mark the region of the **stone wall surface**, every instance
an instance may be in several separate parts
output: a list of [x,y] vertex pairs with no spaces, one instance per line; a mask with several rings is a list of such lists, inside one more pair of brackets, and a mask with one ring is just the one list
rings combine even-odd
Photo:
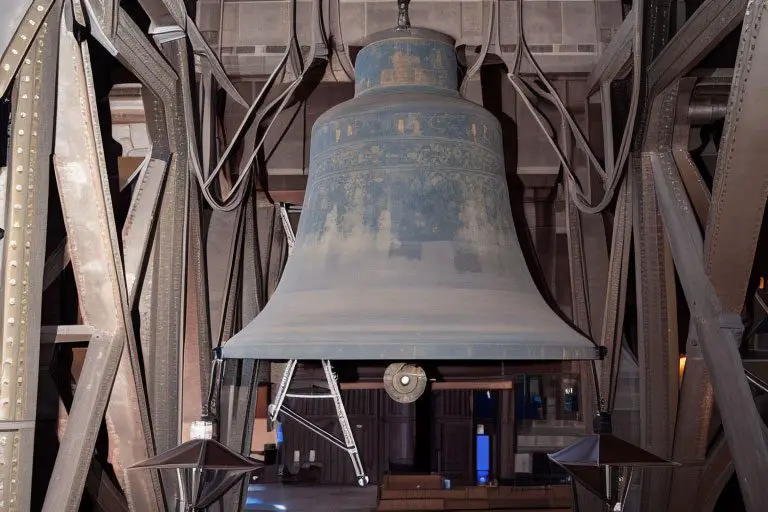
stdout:
[[[620,0],[525,0],[523,6],[523,26],[528,44],[545,71],[556,73],[588,73],[600,53],[623,20]],[[287,43],[291,20],[290,0],[222,0],[198,0],[197,26],[216,49],[221,38],[221,55],[227,71],[234,76],[253,77],[267,75],[274,69]],[[413,0],[410,7],[411,24],[441,31],[455,38],[458,45],[477,46],[482,44],[490,3],[486,0]],[[397,12],[395,0],[340,0],[340,17],[344,42],[353,46],[368,35],[395,26]],[[517,0],[500,0],[500,40],[504,56],[510,60],[514,55],[518,33]],[[311,0],[298,0],[296,12],[297,36],[301,45],[306,46],[311,43]]]

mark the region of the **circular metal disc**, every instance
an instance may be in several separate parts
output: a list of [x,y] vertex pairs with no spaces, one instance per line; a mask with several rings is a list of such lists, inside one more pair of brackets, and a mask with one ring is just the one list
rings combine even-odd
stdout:
[[389,365],[385,371],[383,379],[384,385],[387,392],[390,397],[397,402],[402,403],[410,403],[415,401],[422,395],[426,388],[427,380],[426,374],[422,368],[416,365],[409,363],[394,363]]

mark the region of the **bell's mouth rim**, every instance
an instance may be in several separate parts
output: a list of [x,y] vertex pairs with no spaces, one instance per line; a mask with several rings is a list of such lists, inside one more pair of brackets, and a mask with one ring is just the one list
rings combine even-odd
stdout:
[[377,32],[369,35],[359,43],[362,47],[361,51],[371,44],[387,40],[404,39],[417,39],[437,41],[453,47],[455,46],[455,39],[447,34],[431,29],[420,27],[411,27],[406,29],[392,28]]

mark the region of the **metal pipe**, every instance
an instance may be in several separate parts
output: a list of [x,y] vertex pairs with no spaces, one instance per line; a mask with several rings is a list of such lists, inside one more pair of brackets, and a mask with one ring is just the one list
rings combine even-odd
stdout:
[[694,96],[691,101],[688,108],[688,120],[692,126],[699,126],[711,123],[725,118],[727,110],[728,95],[708,95],[701,97]]
[[224,5],[224,0],[219,0],[219,26],[217,46],[217,53],[220,60],[222,55],[223,33],[223,27]]
[[768,386],[763,380],[756,377],[751,371],[745,370],[745,374],[748,381],[756,387],[765,393],[768,393]]
[[182,468],[177,468],[177,479],[179,490],[179,508],[180,512],[185,512],[187,507],[186,485],[184,481],[183,470]]

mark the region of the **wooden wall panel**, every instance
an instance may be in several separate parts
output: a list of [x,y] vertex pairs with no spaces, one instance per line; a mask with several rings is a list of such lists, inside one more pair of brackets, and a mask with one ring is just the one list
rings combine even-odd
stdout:
[[443,390],[432,392],[433,411],[432,438],[432,469],[439,472],[451,480],[454,485],[470,485],[474,482],[472,476],[473,462],[472,451],[473,453],[472,402],[473,392],[469,390]]
[[499,432],[497,437],[498,449],[498,462],[496,471],[500,479],[514,478],[515,474],[515,397],[514,390],[503,390],[499,392],[500,399],[499,408]]
[[[363,464],[369,476],[371,484],[377,484],[386,467],[386,447],[382,437],[384,428],[381,410],[382,399],[388,399],[383,390],[356,389],[342,391],[342,395]],[[315,450],[315,462],[322,465],[321,484],[353,484],[355,479],[350,459],[347,453],[334,446],[309,430],[290,420],[285,420],[283,424],[284,440],[283,454],[286,465],[291,468],[295,450],[301,451],[301,463],[308,460],[310,450]],[[287,399],[286,404],[292,409],[320,427],[341,439],[342,435],[331,400],[309,400]]]

